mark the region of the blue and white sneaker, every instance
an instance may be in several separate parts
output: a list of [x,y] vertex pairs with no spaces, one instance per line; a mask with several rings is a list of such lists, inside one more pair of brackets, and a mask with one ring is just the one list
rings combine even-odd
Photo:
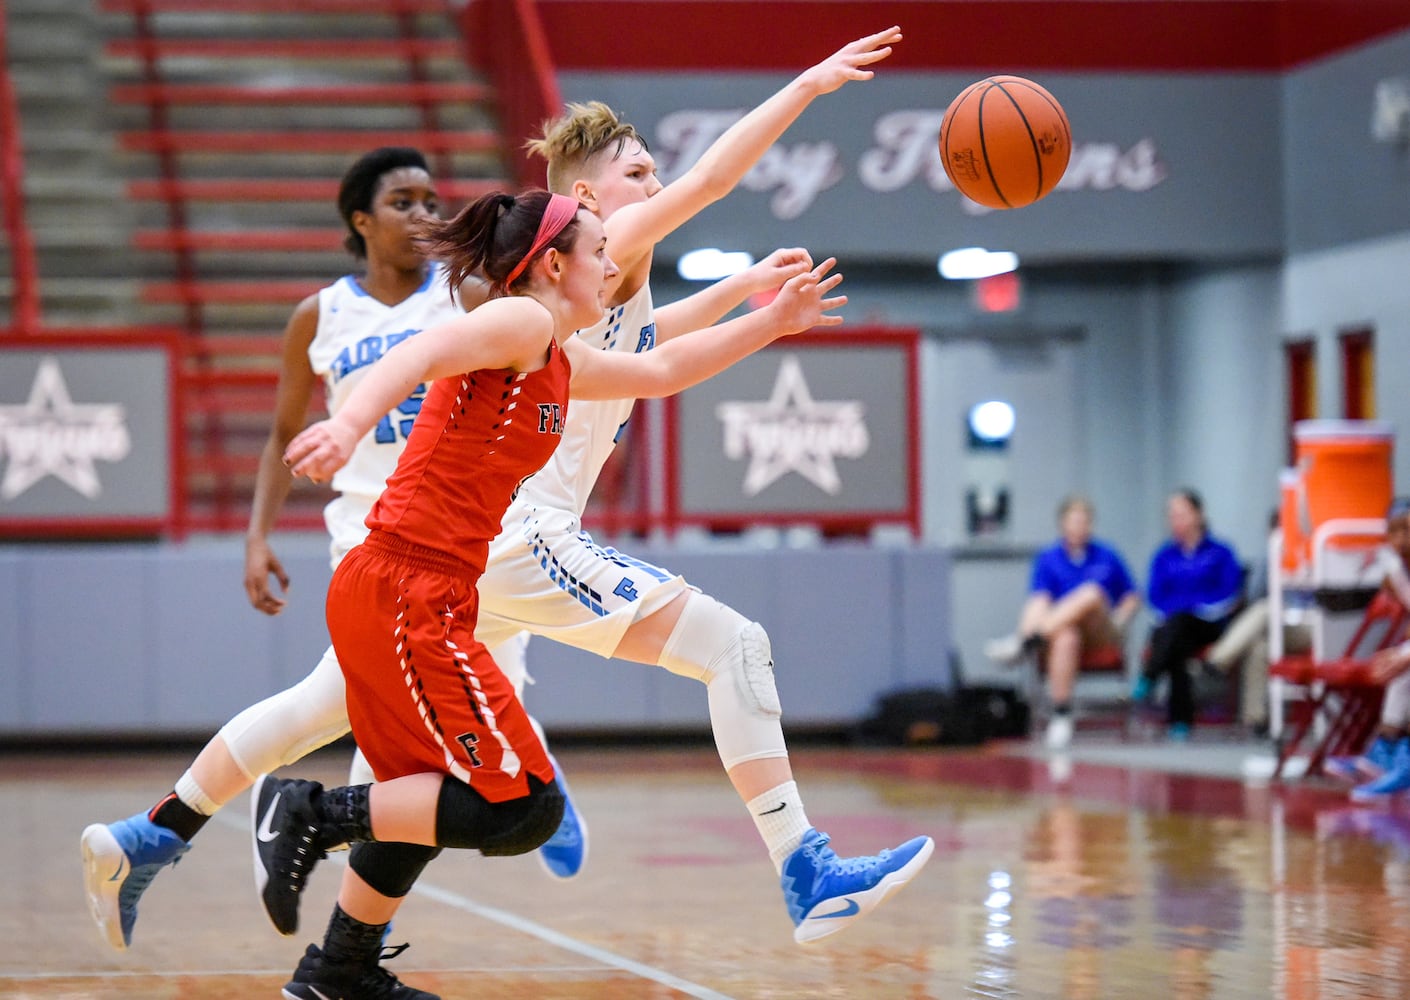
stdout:
[[176,863],[190,848],[190,844],[168,829],[153,823],[144,811],[129,818],[110,824],[92,824],[82,832],[80,844],[84,868],[84,883],[91,914],[108,944],[117,951],[125,951],[130,944],[140,898],[158,872],[167,865]]
[[1363,803],[1386,802],[1390,797],[1410,790],[1410,740],[1399,740],[1396,745],[1391,765],[1379,778],[1355,788],[1350,793],[1351,801]]
[[550,760],[554,766],[557,784],[564,799],[564,810],[562,819],[556,831],[538,850],[539,861],[546,871],[555,878],[565,880],[576,877],[584,865],[588,849],[588,831],[585,821],[575,807],[561,768],[556,759],[550,753]]
[[1324,763],[1323,769],[1328,775],[1350,781],[1363,781],[1380,777],[1391,767],[1397,742],[1379,735],[1363,755],[1355,756],[1350,755],[1329,757]]
[[801,843],[785,861],[781,875],[781,884],[789,914],[795,925],[794,939],[798,944],[809,944],[845,929],[882,903],[886,898],[910,881],[930,857],[935,845],[930,837],[916,837],[893,849],[883,850],[879,855],[840,859],[828,845],[829,836],[811,828],[805,834]]

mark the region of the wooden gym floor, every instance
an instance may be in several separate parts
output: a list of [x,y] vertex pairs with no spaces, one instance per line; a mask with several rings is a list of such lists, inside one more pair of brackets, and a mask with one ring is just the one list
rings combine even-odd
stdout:
[[[450,998],[944,998],[959,997],[1307,1000],[1410,997],[1410,809],[1351,809],[1342,791],[1309,781],[1279,789],[1137,767],[1052,759],[1013,744],[970,750],[803,749],[793,758],[809,816],[843,854],[869,853],[923,832],[936,838],[936,854],[914,883],[853,929],[810,949],[795,946],[772,868],[710,750],[557,750],[589,825],[591,850],[585,873],[569,883],[551,880],[533,858],[495,859],[449,851],[430,867],[396,920],[390,940],[413,946],[389,965],[408,983]],[[314,874],[298,936],[283,939],[269,926],[252,891],[247,795],[209,823],[178,867],[162,872],[144,898],[132,950],[114,954],[99,938],[84,903],[77,846],[84,825],[126,817],[167,791],[192,754],[180,752],[97,756],[27,752],[0,756],[0,826],[5,852],[0,889],[0,996],[12,1000],[197,1000],[276,997],[307,943],[320,940],[342,864],[330,859]],[[346,752],[324,750],[287,772],[339,783]]]

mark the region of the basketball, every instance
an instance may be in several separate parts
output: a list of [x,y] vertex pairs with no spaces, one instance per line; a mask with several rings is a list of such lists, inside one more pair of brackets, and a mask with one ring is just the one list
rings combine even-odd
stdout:
[[957,190],[978,204],[995,209],[1017,208],[1032,204],[1051,192],[1064,174],[1071,152],[1071,133],[1068,119],[1060,103],[1042,86],[1019,76],[1001,75],[980,80],[963,90],[946,109],[939,135],[939,149],[946,174]]

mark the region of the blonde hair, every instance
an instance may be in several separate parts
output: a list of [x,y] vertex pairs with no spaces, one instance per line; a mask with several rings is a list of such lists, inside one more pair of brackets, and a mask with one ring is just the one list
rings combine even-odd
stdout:
[[539,155],[547,161],[547,184],[551,191],[567,194],[573,182],[582,177],[590,160],[611,147],[613,159],[621,155],[628,141],[637,141],[645,150],[648,144],[635,127],[602,102],[593,101],[585,103],[568,103],[563,114],[543,123],[541,138],[527,140],[524,148],[532,155]]

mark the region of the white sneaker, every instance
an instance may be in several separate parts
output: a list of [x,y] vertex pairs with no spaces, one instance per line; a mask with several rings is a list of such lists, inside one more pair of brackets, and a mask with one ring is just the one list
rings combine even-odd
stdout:
[[1070,744],[1074,731],[1074,723],[1071,714],[1053,715],[1048,724],[1045,736],[1045,743],[1048,748],[1056,750],[1065,748]]
[[1021,662],[1024,656],[1024,645],[1022,637],[1012,634],[1001,638],[989,640],[984,644],[983,651],[986,657],[999,664],[1006,666],[1014,666]]

